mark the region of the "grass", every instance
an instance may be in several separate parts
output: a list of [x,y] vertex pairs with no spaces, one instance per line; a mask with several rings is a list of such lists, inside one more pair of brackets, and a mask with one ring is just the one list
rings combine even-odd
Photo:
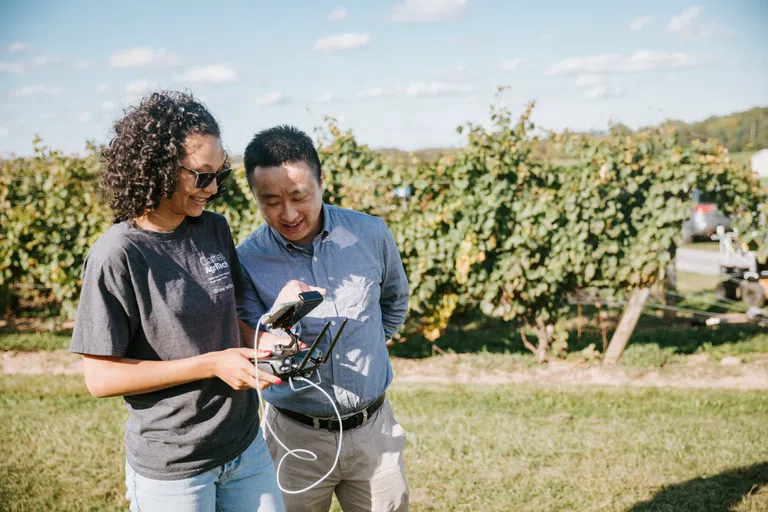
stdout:
[[[768,331],[755,325],[720,325],[716,329],[700,324],[691,325],[691,320],[681,320],[667,324],[660,328],[661,319],[651,314],[643,314],[626,350],[633,346],[654,345],[678,355],[693,354],[701,351],[703,347],[728,347],[743,354],[763,352],[768,352]],[[479,353],[508,354],[529,357],[530,353],[524,346],[517,326],[500,320],[467,318],[464,323],[449,327],[435,344],[442,350],[455,353]],[[430,357],[433,353],[433,344],[415,332],[408,332],[404,343],[397,344],[389,349],[393,356],[416,358]],[[569,330],[569,355],[576,356],[593,343],[598,350],[602,350],[602,336],[594,321],[590,320],[579,340],[575,326]],[[612,310],[613,319],[607,330],[607,338],[609,342],[615,328],[615,320],[620,310]],[[585,322],[595,316],[593,307],[584,307]],[[621,364],[629,364],[623,360]]]
[[724,279],[719,275],[713,275],[701,274],[684,271],[677,271],[677,289],[680,293],[687,294],[692,294],[704,292],[714,293],[715,288],[718,283]]
[[[570,390],[519,386],[479,387],[395,385],[390,393],[393,406],[409,437],[405,455],[413,511],[555,511],[622,510],[637,511],[766,510],[768,503],[768,404],[762,392],[645,389],[641,388],[575,388]],[[0,437],[0,509],[11,511],[125,510],[122,433],[126,414],[121,399],[95,399],[88,395],[79,376],[1,376],[0,381]]]
[[[691,325],[689,321],[680,321],[670,324],[664,329],[659,329],[659,318],[650,314],[642,316],[621,361],[624,366],[636,366],[663,366],[674,355],[706,353],[717,359],[730,355],[743,355],[747,361],[750,354],[768,353],[768,331],[753,325],[723,325],[713,328],[702,325]],[[524,346],[517,326],[500,320],[466,318],[449,328],[435,344],[443,350],[455,353],[483,353],[514,355],[523,365],[534,364],[533,356]],[[68,349],[72,331],[37,333],[0,333],[0,351],[18,350],[25,351]],[[598,350],[602,350],[602,336],[595,324],[595,307],[584,307],[585,329],[580,339],[577,334],[575,326],[570,325],[568,357],[580,357],[581,351],[593,344]],[[415,332],[408,332],[406,336],[406,342],[397,344],[389,349],[393,356],[412,358],[424,358],[433,355],[433,344]],[[697,302],[690,300],[678,304],[687,307],[706,308],[709,295]],[[611,310],[612,317],[606,333],[608,341],[612,335],[619,310]]]
[[7,351],[13,350],[24,351],[67,349],[70,345],[71,331],[51,331],[53,332],[32,333],[0,332],[0,350]]
[[698,250],[710,252],[719,252],[720,248],[719,246],[719,242],[713,241],[708,241],[706,242],[696,242],[684,245],[681,248]]

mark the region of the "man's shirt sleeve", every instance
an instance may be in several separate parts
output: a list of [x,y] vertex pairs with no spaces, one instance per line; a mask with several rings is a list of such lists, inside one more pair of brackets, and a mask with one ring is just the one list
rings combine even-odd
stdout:
[[389,229],[382,219],[382,237],[383,271],[380,300],[382,315],[382,322],[385,334],[385,339],[389,340],[397,331],[404,322],[408,310],[409,294],[409,285],[399,252],[394,239]]

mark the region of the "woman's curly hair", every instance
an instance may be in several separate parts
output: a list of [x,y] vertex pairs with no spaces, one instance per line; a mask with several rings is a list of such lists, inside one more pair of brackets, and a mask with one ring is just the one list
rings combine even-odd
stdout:
[[158,208],[161,198],[170,198],[175,191],[181,160],[187,155],[183,144],[190,135],[208,135],[220,137],[219,124],[205,106],[191,95],[180,92],[161,91],[143,99],[138,107],[130,107],[113,128],[115,135],[103,152],[106,168],[102,176],[102,185],[109,199],[115,222],[125,221],[142,216],[145,212]]

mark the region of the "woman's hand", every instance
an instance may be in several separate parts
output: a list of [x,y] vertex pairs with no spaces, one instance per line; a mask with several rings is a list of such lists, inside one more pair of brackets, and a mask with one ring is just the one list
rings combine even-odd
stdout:
[[[232,348],[222,351],[212,352],[207,355],[212,363],[213,376],[220,378],[235,390],[242,390],[259,387],[262,391],[273,384],[281,384],[282,380],[266,372],[259,371],[257,381],[257,369],[251,359],[254,354],[254,350],[250,348]],[[256,350],[257,358],[266,358],[272,353],[267,350]]]

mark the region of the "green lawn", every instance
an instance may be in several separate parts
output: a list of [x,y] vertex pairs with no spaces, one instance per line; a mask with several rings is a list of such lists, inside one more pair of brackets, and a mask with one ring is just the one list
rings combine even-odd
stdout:
[[13,350],[26,351],[68,349],[71,337],[71,331],[57,331],[59,332],[28,333],[6,332],[0,332],[0,350],[6,351]]
[[720,249],[719,242],[713,241],[707,241],[705,242],[696,242],[684,245],[684,246],[680,248],[700,250],[710,252],[719,252]]
[[686,295],[704,292],[714,293],[715,287],[720,281],[724,280],[722,276],[718,275],[701,274],[684,271],[677,271],[677,291]]
[[[685,319],[667,325],[651,311],[642,316],[626,350],[634,351],[647,346],[668,350],[673,354],[685,355],[710,350],[728,348],[741,354],[768,353],[768,331],[755,325],[721,325],[716,328],[711,328],[701,324],[691,325],[692,320]],[[464,325],[451,326],[436,343],[443,351],[459,353],[486,353],[515,355],[535,365],[531,353],[524,347],[518,327],[500,320],[467,321]],[[593,343],[599,351],[602,346],[602,336],[593,319],[585,327],[580,339],[574,327],[569,332],[568,357],[577,357],[578,353]],[[408,333],[406,341],[391,348],[390,354],[401,357],[429,357],[432,353],[432,343],[415,333]],[[594,310],[591,306],[584,308],[585,323]],[[613,326],[606,331],[609,342],[613,331]],[[612,310],[615,316],[620,310]],[[685,307],[691,303],[680,303]],[[702,302],[698,307],[704,307]]]
[[[575,388],[570,390],[521,386],[472,387],[395,385],[390,396],[397,415],[407,432],[406,463],[414,511],[552,511],[624,510],[639,511],[768,510],[768,402],[762,392],[642,389],[634,388]],[[11,511],[125,510],[122,434],[126,413],[120,399],[94,399],[88,395],[79,376],[33,377],[0,376],[0,437],[0,509]]]
[[[643,315],[631,339],[621,364],[646,367],[649,363],[658,363],[661,356],[665,362],[675,355],[685,355],[704,352],[711,354],[713,358],[725,355],[742,355],[748,360],[750,354],[768,353],[768,332],[754,325],[721,325],[714,329],[703,325],[691,325],[687,320],[671,324],[659,330],[660,319],[651,315],[649,310],[649,314]],[[472,319],[468,318],[447,330],[436,343],[442,350],[458,353],[485,353],[514,355],[523,365],[534,365],[535,361],[531,353],[524,347],[519,330],[514,324],[492,319]],[[16,350],[23,351],[65,349],[69,346],[71,331],[43,333],[0,333],[0,351]],[[582,336],[578,337],[575,327],[569,332],[569,357],[578,357],[581,351],[593,343],[599,351],[603,345],[600,330],[594,324],[594,307],[584,307],[585,322],[591,317],[590,324],[585,326]],[[407,340],[390,348],[392,356],[419,358],[432,356],[433,344],[416,333],[407,333]],[[707,301],[712,299],[710,295],[705,294],[679,304],[685,307],[707,308]],[[612,327],[607,332],[608,341],[613,333]],[[708,309],[715,310],[719,309],[713,306]],[[613,310],[615,316],[620,310]]]

